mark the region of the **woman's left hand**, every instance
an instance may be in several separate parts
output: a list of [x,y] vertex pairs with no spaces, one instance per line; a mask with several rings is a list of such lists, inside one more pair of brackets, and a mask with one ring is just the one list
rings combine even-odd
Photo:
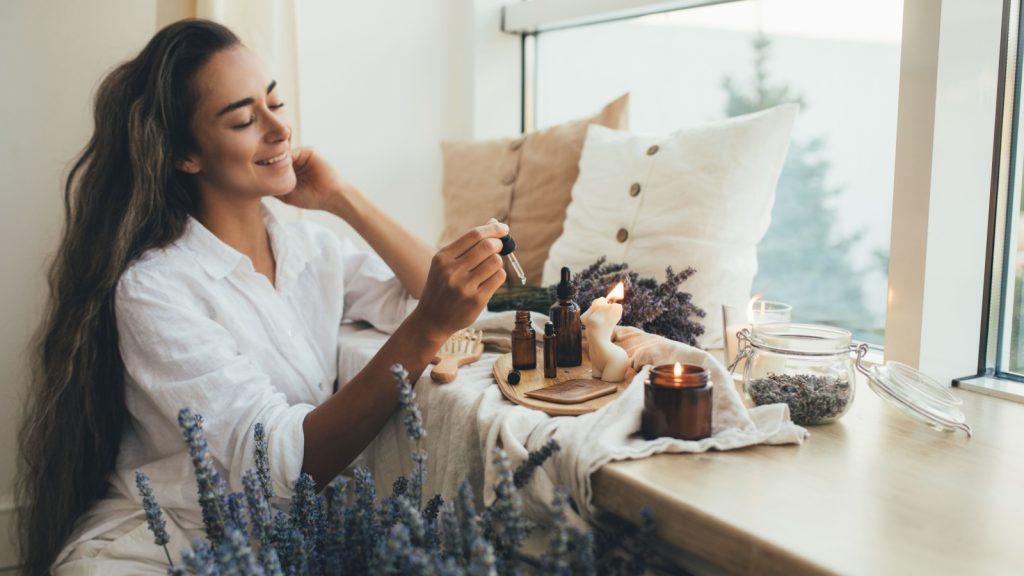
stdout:
[[293,168],[296,176],[296,187],[289,193],[277,198],[284,203],[304,209],[324,210],[341,215],[347,199],[355,193],[352,185],[338,177],[327,161],[312,148],[304,147],[292,151]]

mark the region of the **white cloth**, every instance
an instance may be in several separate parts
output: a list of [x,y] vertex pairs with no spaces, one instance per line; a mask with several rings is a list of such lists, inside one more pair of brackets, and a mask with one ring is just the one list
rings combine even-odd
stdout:
[[[521,495],[526,513],[535,519],[548,518],[555,486],[569,488],[583,520],[595,518],[590,476],[607,462],[640,458],[663,452],[697,452],[733,449],[756,444],[801,443],[809,433],[791,422],[786,405],[745,408],[723,364],[707,352],[634,329],[616,328],[616,342],[627,350],[638,373],[624,394],[595,412],[575,417],[554,417],[506,401],[493,381],[491,369],[498,354],[487,353],[477,363],[460,368],[458,378],[450,384],[435,385],[425,372],[415,387],[427,434],[424,447],[429,453],[425,499],[436,493],[451,501],[462,478],[470,480],[479,503],[492,502],[496,470],[491,460],[491,450],[498,445],[506,451],[513,468],[524,462],[529,452],[541,448],[551,437],[558,441],[562,449],[537,472]],[[664,438],[648,441],[639,436],[645,366],[677,361],[704,366],[713,374],[713,437],[696,442]],[[408,455],[413,448],[406,437],[400,413],[394,416],[364,453],[364,463],[374,472],[379,490],[390,494],[390,484],[399,474],[408,474],[413,466]],[[373,331],[344,326],[339,371],[342,377],[374,353],[385,337]],[[485,341],[507,351],[513,313],[492,314],[473,325],[485,331]],[[543,324],[544,316],[536,315],[533,322]]]
[[185,532],[202,528],[194,472],[176,419],[180,409],[186,407],[203,415],[205,434],[214,463],[233,491],[241,490],[240,473],[254,466],[252,433],[255,423],[263,423],[267,431],[271,475],[277,495],[287,497],[301,472],[304,445],[302,426],[305,415],[332,394],[337,375],[338,329],[343,320],[364,320],[385,331],[393,331],[415,304],[384,261],[308,221],[281,224],[266,208],[264,218],[277,264],[275,284],[255,271],[249,258],[224,243],[191,217],[183,236],[165,249],[148,251],[124,273],[117,287],[115,303],[121,354],[126,368],[125,397],[129,414],[108,498],[80,520],[58,563],[79,543],[98,538],[137,516],[142,507],[133,476],[136,469],[147,473],[158,502]]

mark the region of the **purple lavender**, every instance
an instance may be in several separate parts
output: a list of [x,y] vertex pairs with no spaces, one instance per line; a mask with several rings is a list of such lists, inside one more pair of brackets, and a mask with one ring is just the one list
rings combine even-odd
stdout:
[[201,508],[205,531],[214,547],[218,546],[225,538],[225,512],[222,508],[225,491],[224,485],[214,467],[208,453],[208,445],[201,429],[201,418],[194,415],[187,407],[179,412],[178,421],[191,456],[197,480],[198,499]]
[[[671,267],[666,268],[666,280],[662,284],[652,278],[641,278],[637,272],[629,271],[626,263],[606,263],[607,258],[602,255],[595,263],[573,276],[573,283],[577,293],[576,299],[584,313],[595,298],[606,295],[617,282],[624,281],[626,292],[620,325],[638,327],[649,333],[660,335],[673,340],[696,346],[697,338],[705,332],[699,320],[707,314],[693,303],[691,294],[680,290],[681,284],[697,272],[691,267],[680,273],[674,273]],[[555,284],[548,288],[549,299],[555,299]]]
[[135,475],[136,485],[143,500],[143,506],[150,531],[153,532],[155,544],[163,547],[170,566],[174,566],[167,548],[169,541],[169,535],[166,530],[166,524],[160,507],[155,498],[150,484],[150,480],[146,474],[136,469]]
[[527,458],[515,471],[513,475],[513,481],[515,489],[521,489],[528,483],[533,474],[536,469],[544,464],[544,462],[560,450],[560,446],[557,441],[553,439],[549,439],[540,449],[530,452]]
[[517,553],[530,528],[522,514],[522,504],[520,496],[514,485],[513,475],[507,455],[502,449],[496,447],[492,452],[492,458],[497,470],[498,476],[495,486],[495,500],[483,515],[483,532],[486,539],[493,544],[497,557],[498,571],[503,574],[516,573],[519,564]]
[[269,502],[273,501],[274,493],[270,473],[270,468],[268,454],[268,446],[265,434],[265,430],[262,423],[256,423],[254,427],[254,436],[255,448],[254,457],[259,480],[262,488],[265,494],[265,499]]

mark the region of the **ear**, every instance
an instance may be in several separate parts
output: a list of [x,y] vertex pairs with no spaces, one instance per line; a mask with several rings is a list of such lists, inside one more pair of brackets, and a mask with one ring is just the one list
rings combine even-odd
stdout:
[[180,171],[190,174],[198,174],[201,170],[200,164],[195,158],[189,155],[175,161],[175,167]]

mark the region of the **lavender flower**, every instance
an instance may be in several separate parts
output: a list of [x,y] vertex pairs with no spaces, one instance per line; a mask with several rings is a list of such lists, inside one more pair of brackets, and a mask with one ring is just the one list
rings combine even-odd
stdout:
[[[156,501],[150,484],[150,480],[146,474],[136,469],[135,475],[136,485],[143,500],[143,506],[150,531],[153,533],[155,545],[164,546],[166,552],[166,545],[169,541],[169,535],[166,530],[166,524],[163,518],[162,511],[159,505]],[[169,558],[169,564],[173,565]]]
[[276,575],[283,572],[277,553],[273,545],[273,533],[274,529],[270,506],[265,497],[265,493],[261,487],[258,471],[254,469],[249,469],[242,474],[242,482],[248,509],[252,535],[260,543],[259,556],[259,561],[264,571],[268,574]]
[[246,527],[246,522],[243,515],[244,501],[244,493],[231,493],[224,496],[222,509],[226,511],[226,525],[240,531],[247,536]]
[[571,530],[573,545],[573,555],[571,569],[571,573],[575,575],[586,576],[597,576],[597,570],[594,549],[594,538],[592,533],[588,531],[581,531],[574,528]]
[[541,559],[543,572],[550,574],[571,574],[571,568],[568,556],[571,541],[568,522],[565,512],[568,496],[563,488],[556,488],[552,503],[552,507],[554,514],[554,531],[547,550]]
[[471,576],[497,576],[495,564],[495,559],[492,546],[483,537],[477,537],[472,543],[470,565],[467,573]]
[[463,558],[463,540],[459,526],[458,515],[455,505],[451,502],[447,502],[441,506],[440,517],[440,521],[442,528],[442,553],[444,558],[455,561],[458,564]]
[[518,567],[517,552],[529,529],[526,521],[522,516],[522,504],[520,496],[514,485],[513,474],[506,453],[501,448],[496,448],[491,452],[498,476],[495,486],[495,500],[483,515],[484,535],[494,546],[498,561],[499,572],[503,574],[514,573]]
[[229,576],[263,575],[264,571],[253,554],[246,537],[241,531],[230,525],[226,532],[224,541],[216,552],[218,566],[222,575]]
[[220,572],[218,568],[211,549],[207,542],[200,538],[194,538],[191,550],[182,551],[182,563],[188,573],[203,576],[219,576]]
[[516,489],[522,489],[528,482],[534,472],[538,467],[542,466],[547,459],[560,450],[560,446],[556,440],[550,438],[540,449],[530,452],[527,458],[515,471],[513,475],[513,482]]
[[416,395],[411,385],[408,380],[408,372],[399,364],[395,364],[390,367],[391,372],[397,383],[399,391],[399,401],[401,409],[404,411],[404,421],[408,438],[415,440],[419,440],[425,437],[426,433],[422,425],[422,417],[418,406],[416,403]]
[[201,417],[194,415],[187,407],[179,412],[178,421],[191,456],[197,480],[197,490],[206,534],[215,548],[225,538],[225,512],[222,508],[224,493],[224,485],[214,468],[208,453],[208,446],[201,429]]
[[346,501],[347,485],[347,480],[339,476],[327,486],[324,492],[325,498],[325,531],[323,549],[323,558],[326,574],[342,574],[344,570],[344,554],[346,543],[346,535],[345,528],[347,509]]
[[256,423],[254,427],[254,435],[255,449],[254,453],[256,468],[261,486],[265,494],[265,498],[269,503],[274,499],[274,493],[270,473],[270,468],[268,454],[268,446],[264,427],[262,423]]
[[463,558],[470,561],[476,541],[482,537],[482,532],[480,526],[480,521],[475,509],[473,491],[468,481],[464,480],[460,483],[456,510],[459,521],[459,531],[462,537],[462,544]]

